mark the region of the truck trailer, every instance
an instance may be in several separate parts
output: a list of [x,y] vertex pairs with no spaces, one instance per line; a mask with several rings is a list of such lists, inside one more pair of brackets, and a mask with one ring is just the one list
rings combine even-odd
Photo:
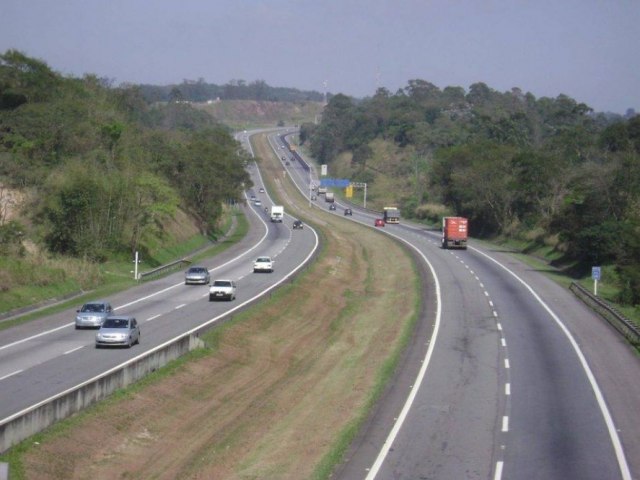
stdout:
[[468,219],[463,217],[443,217],[442,222],[442,248],[445,249],[455,248],[460,249],[467,249],[468,229]]
[[273,205],[271,208],[270,218],[271,222],[277,222],[281,223],[283,222],[284,212],[284,207],[279,205]]
[[325,195],[325,202],[333,203],[335,200],[334,193],[332,192],[326,192]]
[[384,207],[383,212],[383,219],[386,224],[399,224],[400,220],[400,212],[398,208],[394,207]]

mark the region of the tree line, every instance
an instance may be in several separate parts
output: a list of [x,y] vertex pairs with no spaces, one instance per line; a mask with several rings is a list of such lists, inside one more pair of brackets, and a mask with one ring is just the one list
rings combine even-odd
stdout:
[[111,256],[141,251],[164,234],[163,224],[181,208],[196,218],[203,234],[213,234],[219,223],[224,203],[240,201],[243,186],[251,183],[243,166],[248,159],[227,128],[217,123],[207,114],[180,103],[153,105],[144,98],[140,88],[133,86],[114,87],[108,81],[89,75],[79,78],[64,77],[51,70],[45,63],[14,50],[9,50],[0,56],[0,179],[3,186],[28,193],[29,202],[18,221],[7,221],[4,216],[0,218],[0,248],[5,252],[20,252],[15,246],[25,235],[49,252],[99,261]]
[[349,152],[354,181],[374,182],[380,173],[369,168],[377,144],[391,144],[400,152],[384,171],[385,175],[403,178],[416,171],[419,184],[410,192],[399,189],[395,199],[406,216],[418,218],[430,215],[427,205],[442,204],[452,213],[468,217],[473,235],[487,238],[500,236],[550,244],[582,273],[593,265],[614,265],[620,286],[620,302],[640,305],[640,116],[630,109],[624,116],[594,112],[589,106],[564,95],[553,98],[537,98],[516,88],[506,92],[495,91],[483,83],[472,84],[467,91],[460,87],[439,88],[425,80],[411,80],[406,87],[393,94],[380,88],[373,97],[359,101],[337,94],[329,102],[319,125],[302,125],[301,139],[319,161],[330,165],[342,154]]
[[303,102],[307,101],[322,102],[324,97],[322,93],[315,91],[302,91],[294,88],[278,87],[269,86],[264,80],[257,80],[250,82],[243,80],[232,80],[222,86],[206,82],[202,77],[197,80],[185,80],[181,83],[162,86],[152,85],[139,85],[140,91],[147,102],[164,102],[177,101],[204,102],[217,99],[224,100],[247,100],[285,102]]

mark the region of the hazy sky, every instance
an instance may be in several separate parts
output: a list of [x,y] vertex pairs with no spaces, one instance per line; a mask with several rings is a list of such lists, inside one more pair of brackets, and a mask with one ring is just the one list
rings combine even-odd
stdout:
[[80,76],[89,72],[119,82],[166,84],[202,78],[209,83],[224,84],[234,79],[266,81],[269,85],[323,91],[325,80],[328,91],[361,97],[373,95],[379,86],[394,92],[406,86],[410,79],[424,79],[442,88],[450,86],[468,87],[477,81],[501,92],[517,87],[538,97],[565,94],[598,110],[624,113],[628,107],[640,111],[640,0],[149,0],[0,0],[0,53],[12,47],[42,60],[59,73]]

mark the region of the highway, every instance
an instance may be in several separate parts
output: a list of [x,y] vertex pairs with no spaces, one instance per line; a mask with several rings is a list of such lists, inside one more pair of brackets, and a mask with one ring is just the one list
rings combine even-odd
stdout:
[[[95,349],[94,344],[95,330],[75,330],[75,308],[71,309],[5,330],[0,334],[0,426],[10,417],[33,405],[90,379],[181,335],[220,321],[229,313],[237,310],[266,294],[288,278],[304,264],[318,247],[318,238],[313,229],[292,230],[292,218],[286,215],[284,223],[271,223],[263,208],[272,203],[267,194],[258,192],[263,185],[258,169],[252,166],[251,171],[255,187],[246,192],[248,197],[254,195],[262,200],[263,206],[253,206],[250,201],[244,208],[251,226],[249,233],[243,240],[215,258],[201,263],[210,270],[212,279],[225,278],[236,280],[238,286],[237,299],[231,302],[208,302],[208,286],[184,285],[184,271],[179,271],[158,280],[146,282],[109,298],[116,314],[127,314],[135,316],[141,326],[141,343],[129,349]],[[274,258],[274,273],[252,273],[253,259],[263,255]]]
[[[638,358],[613,330],[565,289],[506,253],[472,241],[468,250],[441,250],[439,233],[405,222],[379,229],[405,243],[421,260],[429,282],[424,301],[431,303],[406,358],[403,368],[349,452],[347,460],[333,478],[348,479],[631,479],[640,458],[638,409],[640,402]],[[341,216],[347,206],[353,209],[353,217],[344,218],[373,227],[374,219],[381,215],[349,205],[338,205],[335,215]],[[304,196],[308,193],[309,170],[293,160],[287,169]],[[320,209],[328,209],[321,196],[315,203]],[[318,182],[317,173],[311,167],[312,182]]]
[[[639,359],[624,341],[569,292],[506,252],[472,241],[467,251],[442,250],[438,233],[404,221],[399,225],[388,225],[377,229],[402,241],[415,258],[424,280],[424,312],[399,370],[333,479],[631,479],[640,469],[640,421],[637,417],[640,405]],[[273,202],[257,189],[263,185],[258,169],[251,167],[255,187],[246,193],[261,198],[262,207],[246,206],[251,228],[246,238],[223,254],[203,263],[215,278],[231,278],[238,282],[238,299],[233,302],[209,302],[207,287],[184,285],[182,271],[108,298],[119,314],[133,314],[141,324],[141,344],[130,349],[93,349],[94,331],[76,331],[73,326],[74,310],[62,312],[3,331],[0,335],[0,422],[33,404],[91,378],[181,334],[219,320],[227,313],[273,288],[312,255],[318,239],[311,227],[293,231],[289,215],[283,224],[271,224],[262,208]],[[323,197],[311,203],[309,184],[318,182],[316,170],[296,161],[276,134],[268,136],[273,148],[291,162],[283,167],[307,201],[328,212]],[[354,217],[343,217],[345,205],[338,203],[334,215],[372,227],[377,214],[351,205]],[[252,260],[261,254],[275,257],[274,274],[252,274]]]

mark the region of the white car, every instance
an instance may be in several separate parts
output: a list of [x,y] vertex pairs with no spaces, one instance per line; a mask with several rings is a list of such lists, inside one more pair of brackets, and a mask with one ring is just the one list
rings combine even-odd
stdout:
[[253,265],[253,269],[254,273],[261,272],[269,272],[269,273],[273,272],[273,263],[270,257],[266,256],[262,256],[257,258]]
[[209,301],[212,301],[220,299],[226,299],[230,301],[236,299],[236,285],[234,281],[230,280],[224,280],[214,280],[212,284],[209,289]]
[[262,204],[261,200],[258,199],[254,201],[254,205],[257,206],[261,206]]

